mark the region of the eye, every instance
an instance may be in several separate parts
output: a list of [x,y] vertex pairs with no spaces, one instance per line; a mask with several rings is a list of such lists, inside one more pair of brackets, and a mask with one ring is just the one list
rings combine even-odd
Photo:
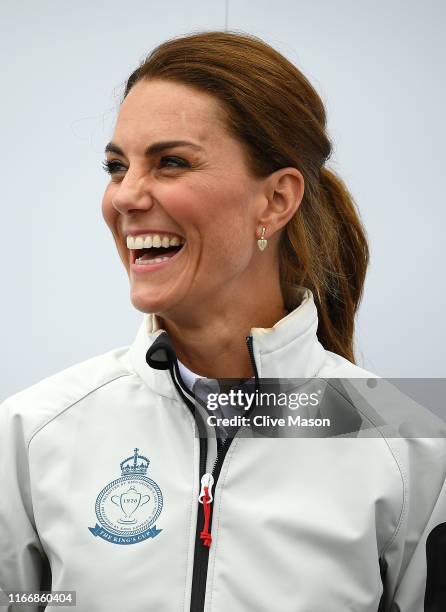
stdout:
[[[181,158],[172,156],[165,156],[161,158],[160,163],[163,166],[172,167],[185,167],[189,166],[188,162],[185,160]],[[172,161],[174,165],[175,166],[172,166]]]
[[[161,167],[169,167],[173,168],[177,167],[189,167],[189,163],[182,158],[171,156],[165,156],[160,159],[160,163]],[[124,166],[119,162],[115,160],[103,160],[102,165],[104,171],[111,175],[112,175],[123,169],[126,170],[125,166]]]
[[109,173],[111,175],[118,171],[118,167],[124,167],[119,162],[115,161],[104,160],[102,163],[102,166],[105,172]]

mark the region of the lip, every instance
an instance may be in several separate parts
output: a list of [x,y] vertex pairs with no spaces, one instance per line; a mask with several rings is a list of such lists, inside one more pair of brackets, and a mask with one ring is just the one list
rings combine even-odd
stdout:
[[136,255],[136,250],[130,250],[130,255],[131,259],[130,264],[130,270],[137,275],[142,274],[146,274],[167,267],[172,261],[177,259],[184,250],[186,245],[182,245],[184,246],[178,251],[174,255],[168,259],[162,262],[156,264],[144,265],[140,265],[135,263]]

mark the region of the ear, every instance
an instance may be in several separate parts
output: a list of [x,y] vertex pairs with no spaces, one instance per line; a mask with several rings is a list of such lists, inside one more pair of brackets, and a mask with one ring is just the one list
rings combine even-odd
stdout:
[[278,170],[268,176],[265,186],[265,194],[266,198],[264,207],[258,218],[259,225],[267,227],[266,237],[270,237],[286,225],[291,218],[296,212],[303,198],[305,185],[303,176],[297,168],[291,167],[286,167]]

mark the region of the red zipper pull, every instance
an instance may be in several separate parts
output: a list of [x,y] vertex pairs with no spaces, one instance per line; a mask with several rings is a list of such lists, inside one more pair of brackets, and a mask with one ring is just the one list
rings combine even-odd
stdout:
[[200,534],[200,538],[203,542],[204,545],[210,547],[212,541],[212,537],[209,531],[210,512],[211,513],[210,505],[213,499],[212,492],[212,488],[214,481],[212,474],[206,472],[201,479],[201,487],[200,494],[198,499],[199,503],[203,503],[204,519],[204,526],[202,531]]

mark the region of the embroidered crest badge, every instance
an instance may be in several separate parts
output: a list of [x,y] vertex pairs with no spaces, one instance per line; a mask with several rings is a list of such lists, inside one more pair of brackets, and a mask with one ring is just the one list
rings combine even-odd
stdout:
[[147,470],[150,462],[148,458],[138,454],[139,448],[134,448],[134,454],[120,463],[121,477],[107,484],[101,491],[96,499],[95,510],[98,523],[93,527],[88,528],[94,536],[98,536],[111,543],[124,545],[137,543],[156,536],[163,530],[156,528],[155,523],[163,509],[163,497],[159,486],[151,479],[146,477]]

